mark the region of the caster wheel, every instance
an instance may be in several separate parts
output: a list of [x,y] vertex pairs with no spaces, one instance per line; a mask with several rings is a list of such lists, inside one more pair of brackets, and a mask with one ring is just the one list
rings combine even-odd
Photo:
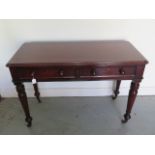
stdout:
[[118,97],[115,95],[113,95],[112,98],[114,100]]
[[27,127],[31,127],[32,126],[32,122],[28,122],[27,125]]
[[127,123],[130,118],[131,120],[131,118],[130,114],[125,114],[124,117],[124,119],[122,119],[122,123]]
[[31,127],[32,125],[32,117],[29,117],[24,120],[27,122],[27,127]]

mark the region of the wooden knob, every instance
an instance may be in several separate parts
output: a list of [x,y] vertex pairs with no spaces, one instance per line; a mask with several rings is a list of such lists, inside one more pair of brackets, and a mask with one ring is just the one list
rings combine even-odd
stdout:
[[121,75],[125,75],[125,73],[124,69],[121,69],[120,72]]
[[96,72],[94,68],[92,71],[92,75],[95,76],[96,74]]
[[35,74],[35,72],[32,72],[31,76],[34,78]]
[[59,75],[62,76],[64,75],[64,71],[62,69],[59,71]]

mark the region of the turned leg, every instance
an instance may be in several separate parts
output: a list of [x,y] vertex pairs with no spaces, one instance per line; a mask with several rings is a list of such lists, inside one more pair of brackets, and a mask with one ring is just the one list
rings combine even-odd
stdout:
[[119,93],[120,83],[121,85],[121,80],[117,80],[116,83],[116,87],[113,93],[114,93],[112,97],[112,99],[116,99]]
[[38,84],[36,83],[33,84],[33,85],[35,93],[34,94],[36,97],[39,103],[41,103],[39,90],[38,88]]
[[129,93],[127,106],[126,113],[124,115],[124,120],[123,118],[122,123],[126,123],[131,117],[130,114],[134,103],[136,98],[139,86],[139,84],[141,80],[133,80],[131,83],[131,85]]
[[30,115],[28,103],[26,94],[24,85],[20,82],[14,82],[16,86],[16,88],[18,95],[20,101],[26,117],[25,120],[27,122],[27,126],[30,127],[32,124],[32,117]]

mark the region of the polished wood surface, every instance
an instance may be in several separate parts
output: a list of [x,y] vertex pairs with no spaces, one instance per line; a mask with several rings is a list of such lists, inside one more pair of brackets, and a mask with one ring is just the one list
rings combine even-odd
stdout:
[[23,44],[21,47],[9,62],[7,65],[10,67],[13,66],[26,66],[30,65],[31,66],[35,66],[64,65],[97,65],[101,66],[108,65],[122,65],[128,64],[126,65],[135,64],[146,64],[147,60],[141,55],[133,45],[126,41],[123,41],[120,40],[116,41],[99,41],[67,42],[32,42]]
[[27,126],[31,126],[32,122],[32,118],[30,114],[27,98],[23,82],[31,82],[33,78],[37,81],[33,84],[36,98],[40,103],[40,94],[38,88],[37,82],[56,81],[83,81],[106,80],[117,80],[116,87],[114,90],[114,94],[113,99],[116,99],[119,93],[119,89],[121,80],[132,80],[131,84],[127,105],[126,113],[124,114],[124,118],[122,122],[125,123],[131,118],[130,114],[137,94],[138,92],[139,84],[143,78],[143,74],[145,66],[148,62],[137,50],[132,44],[126,41],[119,40],[113,41],[99,41],[65,42],[32,42],[23,44],[21,47],[7,64],[10,70],[11,75],[14,83],[26,117]]
[[60,66],[48,67],[23,67],[10,67],[11,74],[14,81],[16,80],[27,81],[31,81],[33,76],[32,75],[38,80],[36,81],[59,81],[66,80],[66,81],[70,80],[74,81],[79,80],[105,80],[110,78],[111,79],[120,79],[125,80],[134,79],[137,75],[137,70],[136,66],[109,66],[105,67],[85,66],[71,66],[67,67],[62,66],[58,65]]

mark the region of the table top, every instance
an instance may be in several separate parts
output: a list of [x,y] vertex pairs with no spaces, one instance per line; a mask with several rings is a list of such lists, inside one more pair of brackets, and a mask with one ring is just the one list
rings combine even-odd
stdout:
[[96,65],[100,66],[109,65],[132,65],[145,64],[149,62],[144,58],[144,57],[132,44],[127,41],[119,40],[110,40],[108,41],[84,41],[62,42],[32,42],[24,43],[7,64],[8,67],[16,67],[33,66],[66,65]]

